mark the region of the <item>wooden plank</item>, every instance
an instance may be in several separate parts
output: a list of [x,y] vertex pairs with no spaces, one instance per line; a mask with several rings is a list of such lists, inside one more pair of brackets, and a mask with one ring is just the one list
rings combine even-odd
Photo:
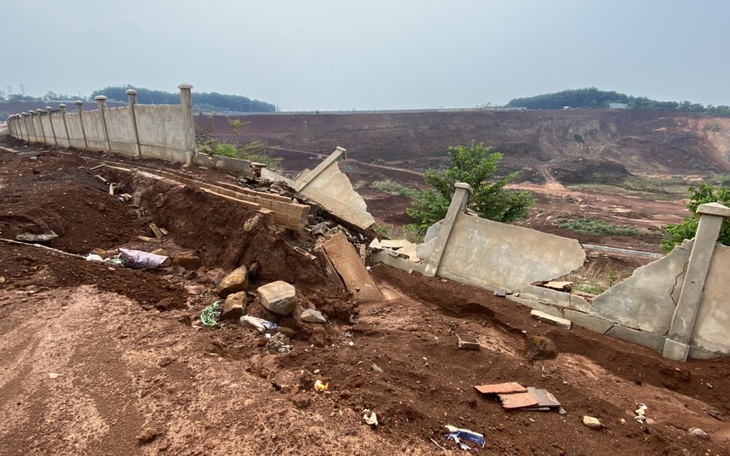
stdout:
[[520,393],[500,394],[498,396],[502,403],[503,408],[508,409],[518,409],[528,407],[533,407],[539,405],[539,400],[528,391]]

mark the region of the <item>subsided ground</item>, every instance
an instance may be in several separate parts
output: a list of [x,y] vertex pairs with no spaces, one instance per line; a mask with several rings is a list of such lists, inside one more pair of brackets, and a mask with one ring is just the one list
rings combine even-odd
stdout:
[[[375,303],[357,303],[327,279],[323,268],[292,247],[311,250],[316,240],[309,234],[277,228],[244,208],[193,189],[93,170],[99,161],[81,156],[21,147],[22,154],[0,152],[0,238],[14,238],[20,231],[52,229],[61,235],[50,247],[85,256],[92,248],[113,249],[122,246],[198,254],[204,266],[193,272],[174,267],[142,272],[101,264],[35,247],[0,242],[0,389],[0,455],[71,454],[102,455],[161,454],[190,455],[461,454],[441,437],[447,423],[485,434],[487,454],[542,455],[730,454],[730,404],[726,392],[730,386],[730,367],[726,359],[674,363],[649,350],[577,328],[567,331],[529,319],[529,310],[485,291],[376,265],[371,272],[388,300]],[[291,354],[271,354],[258,333],[233,322],[207,329],[196,323],[201,310],[215,300],[215,282],[237,265],[260,263],[249,290],[273,280],[285,280],[297,286],[301,309],[283,323],[297,330]],[[473,384],[513,381],[550,390],[568,412],[505,412],[499,403],[476,393]],[[163,241],[140,241],[138,235],[149,235],[131,204],[118,201],[93,175],[100,173],[119,184],[118,192],[137,193],[154,222],[171,232]],[[525,356],[524,333],[551,337],[560,354],[553,360],[529,361]],[[303,322],[296,316],[304,307],[316,307],[329,316],[325,326]],[[483,346],[480,351],[458,351],[456,337],[473,337]],[[232,177],[193,167],[185,171],[202,178],[228,180]],[[598,417],[605,427],[597,432],[582,425],[583,414]],[[363,409],[376,411],[380,425],[374,429],[363,422]],[[633,420],[637,403],[647,404],[648,423]],[[710,441],[688,435],[690,427],[703,428]],[[326,393],[314,392],[313,385],[318,378],[330,384]],[[261,312],[255,299],[248,312]],[[430,439],[448,448],[442,451]]]

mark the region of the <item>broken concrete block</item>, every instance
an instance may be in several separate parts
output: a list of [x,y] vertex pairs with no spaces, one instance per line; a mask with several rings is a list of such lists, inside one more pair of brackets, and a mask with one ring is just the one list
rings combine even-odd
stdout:
[[198,256],[190,255],[181,255],[173,258],[172,263],[173,266],[179,266],[189,270],[194,270],[199,268],[202,264],[201,260]]
[[277,281],[262,286],[257,289],[257,293],[263,306],[268,310],[279,315],[288,315],[294,310],[297,304],[296,291],[294,286],[284,281]]
[[494,290],[493,295],[499,297],[506,297],[508,291],[502,288],[498,288]]
[[303,321],[314,323],[326,323],[326,319],[323,314],[319,311],[314,309],[307,309],[302,312],[301,317]]
[[361,261],[359,256],[353,247],[342,232],[339,232],[321,245],[324,251],[344,283],[347,290],[354,294],[356,299],[363,301],[378,301],[383,300],[383,297],[367,270]]
[[387,239],[380,241],[380,245],[384,248],[395,249],[399,249],[408,246],[413,244],[406,240],[398,240],[400,239],[392,240]]
[[89,253],[96,255],[97,255],[103,259],[105,259],[109,257],[109,256],[108,252],[104,250],[99,248],[95,248]]
[[220,297],[225,298],[230,294],[245,291],[248,287],[248,272],[244,265],[233,271],[223,278],[217,288],[217,292]]
[[559,327],[566,329],[571,329],[572,323],[570,320],[563,318],[554,316],[538,310],[533,309],[530,313],[531,317],[535,318],[540,321],[547,323],[553,324]]
[[248,297],[245,291],[229,294],[223,304],[221,311],[221,318],[226,319],[238,319],[244,315]]
[[583,424],[587,427],[591,429],[599,429],[603,427],[601,421],[594,417],[588,416],[583,416]]
[[23,233],[16,236],[16,240],[21,242],[44,243],[49,242],[59,237],[55,232],[51,231],[50,233],[43,234]]

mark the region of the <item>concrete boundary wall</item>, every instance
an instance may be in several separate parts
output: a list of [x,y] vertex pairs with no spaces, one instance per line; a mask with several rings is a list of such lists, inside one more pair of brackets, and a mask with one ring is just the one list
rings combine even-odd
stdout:
[[84,110],[82,101],[75,101],[76,109],[68,112],[64,103],[55,110],[49,106],[45,109],[11,115],[8,119],[9,134],[15,138],[33,143],[43,143],[53,147],[73,148],[91,151],[119,153],[127,156],[163,160],[175,163],[189,164],[194,163],[248,176],[252,175],[249,161],[226,157],[209,157],[205,155],[195,155],[195,133],[192,111],[192,85],[180,84],[180,105],[139,105],[136,101],[136,90],[127,90],[129,106],[107,108],[105,95],[96,96],[97,110]]
[[698,209],[700,221],[695,238],[677,246],[672,252],[656,261],[635,270],[631,277],[591,300],[569,293],[532,285],[531,283],[558,278],[581,266],[585,255],[576,241],[523,228],[490,221],[466,214],[464,210],[471,188],[464,183],[458,183],[445,219],[431,229],[435,234],[427,234],[427,242],[418,246],[417,251],[423,262],[419,264],[394,257],[385,252],[377,252],[372,259],[401,269],[420,272],[427,276],[437,276],[488,289],[505,289],[508,299],[555,316],[565,318],[590,330],[629,341],[652,349],[671,359],[684,361],[689,358],[708,358],[730,355],[730,283],[727,279],[727,272],[730,268],[730,248],[716,243],[724,218],[730,217],[730,209],[718,203],[703,204]]

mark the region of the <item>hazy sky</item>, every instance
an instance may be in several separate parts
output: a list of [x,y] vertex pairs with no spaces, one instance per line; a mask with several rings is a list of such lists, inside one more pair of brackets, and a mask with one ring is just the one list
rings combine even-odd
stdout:
[[122,83],[174,92],[181,81],[193,84],[194,90],[238,94],[275,104],[282,110],[328,110],[472,107],[488,103],[503,104],[516,97],[591,86],[656,99],[730,105],[730,0],[643,0],[371,0],[367,1],[327,0],[221,0],[213,1],[131,0],[116,2],[97,0],[0,0],[0,89],[25,87],[26,94],[36,96],[51,91],[85,96],[95,89]]

